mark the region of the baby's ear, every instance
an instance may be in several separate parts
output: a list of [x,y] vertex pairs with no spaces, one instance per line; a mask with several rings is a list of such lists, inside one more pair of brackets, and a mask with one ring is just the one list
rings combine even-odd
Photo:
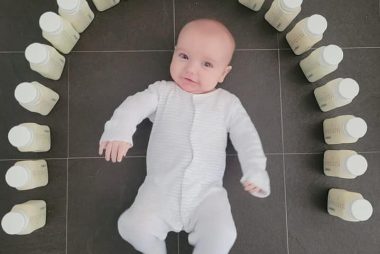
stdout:
[[232,66],[227,66],[223,72],[218,82],[221,83],[223,82],[228,73],[232,70]]

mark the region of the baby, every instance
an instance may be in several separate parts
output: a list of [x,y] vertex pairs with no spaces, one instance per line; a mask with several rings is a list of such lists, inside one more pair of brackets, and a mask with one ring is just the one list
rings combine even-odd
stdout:
[[165,240],[169,231],[179,232],[184,229],[189,234],[188,239],[190,244],[194,246],[193,254],[227,254],[235,242],[236,236],[236,229],[226,191],[222,182],[225,169],[227,138],[228,133],[237,152],[243,173],[241,182],[245,190],[257,197],[267,197],[270,193],[269,178],[266,169],[266,160],[258,134],[249,116],[236,95],[216,86],[223,81],[232,68],[229,64],[235,48],[235,43],[232,35],[224,25],[215,20],[199,19],[186,24],[180,32],[171,62],[170,73],[173,81],[158,81],[152,84],[145,90],[128,97],[115,111],[112,117],[105,125],[105,130],[100,140],[99,151],[100,156],[105,151],[105,159],[120,162],[133,145],[132,137],[138,124],[148,116],[153,123],[147,151],[147,175],[139,190],[134,202],[118,219],[119,234],[137,250],[146,254],[166,254]]

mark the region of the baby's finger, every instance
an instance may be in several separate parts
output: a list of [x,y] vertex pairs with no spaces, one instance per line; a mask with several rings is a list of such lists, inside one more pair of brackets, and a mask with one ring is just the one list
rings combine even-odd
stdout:
[[112,149],[113,142],[108,142],[108,143],[106,146],[105,158],[107,162],[108,161],[110,160],[110,156]]
[[102,155],[105,148],[108,142],[106,140],[104,143],[104,141],[100,143],[99,146],[99,155],[101,156]]
[[116,162],[117,158],[117,156],[119,148],[119,144],[120,143],[116,142],[115,143],[113,146],[111,154],[111,158],[113,163]]

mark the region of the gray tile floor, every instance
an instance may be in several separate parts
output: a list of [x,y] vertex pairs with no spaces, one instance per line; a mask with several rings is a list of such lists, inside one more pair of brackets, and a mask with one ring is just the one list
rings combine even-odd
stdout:
[[[50,182],[46,187],[25,191],[17,191],[7,186],[4,177],[0,177],[0,217],[15,204],[32,199],[45,199],[48,205],[47,226],[27,236],[9,236],[0,230],[0,254],[28,253],[37,254],[66,253],[70,254],[93,253],[137,253],[132,247],[121,239],[117,232],[116,221],[121,212],[130,206],[145,175],[145,153],[151,127],[149,121],[143,121],[135,135],[135,146],[121,164],[108,163],[97,155],[97,145],[104,123],[125,97],[143,89],[156,80],[169,79],[168,67],[178,31],[188,21],[196,18],[207,17],[219,19],[229,27],[237,39],[237,50],[232,63],[234,69],[222,86],[240,97],[260,133],[268,160],[268,171],[271,178],[272,195],[265,199],[254,198],[244,192],[239,182],[241,172],[236,153],[229,143],[225,181],[239,235],[231,253],[236,254],[266,253],[313,254],[329,253],[342,254],[375,254],[380,250],[380,184],[380,135],[378,129],[380,122],[380,78],[378,74],[380,62],[380,4],[378,0],[355,1],[351,0],[305,0],[300,14],[285,32],[279,33],[267,24],[263,17],[271,2],[267,0],[260,12],[254,13],[234,0],[167,0],[123,1],[114,8],[101,13],[95,11],[95,20],[82,35],[73,52],[66,56],[67,62],[62,78],[58,81],[45,79],[30,70],[22,52],[32,42],[48,43],[42,38],[38,25],[39,16],[44,12],[58,10],[54,0],[1,0],[0,5],[0,70],[0,136],[0,176],[17,160],[43,158],[48,160]],[[284,36],[298,20],[315,13],[324,15],[329,23],[324,39],[315,46],[334,44],[343,47],[344,59],[338,70],[315,83],[309,85],[297,64],[306,54],[296,57],[287,46]],[[374,213],[370,221],[359,223],[346,222],[326,214],[326,194],[332,186],[360,192],[373,203]],[[353,149],[363,154],[370,164],[366,174],[354,180],[335,179],[324,176],[322,170],[323,150],[330,149]],[[341,114],[353,114],[364,118],[368,124],[368,134],[355,144],[328,146],[323,142],[322,123],[323,119]],[[360,94],[351,104],[327,113],[320,112],[312,93],[314,88],[338,77],[348,77],[356,79],[360,85]],[[7,142],[7,133],[11,127],[22,122],[33,122],[50,125],[52,132],[52,150],[46,153],[20,153]],[[60,93],[60,100],[52,112],[45,117],[27,111],[18,105],[12,95],[15,87],[19,82],[36,80]],[[168,254],[191,253],[192,248],[187,242],[187,234],[169,233],[167,240]]]

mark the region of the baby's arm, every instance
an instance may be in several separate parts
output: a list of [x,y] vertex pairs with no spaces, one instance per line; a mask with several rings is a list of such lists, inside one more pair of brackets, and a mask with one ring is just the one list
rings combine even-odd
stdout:
[[99,153],[101,156],[105,149],[105,157],[107,161],[111,158],[113,162],[120,162],[127,152],[133,145],[132,137],[136,130],[136,126],[143,120],[156,111],[158,103],[159,91],[160,82],[156,82],[143,91],[128,97],[115,111],[111,119],[106,122],[104,131],[99,142]]
[[243,177],[240,180],[246,190],[256,197],[267,197],[270,193],[270,183],[268,174],[266,170],[266,159],[259,136],[249,116],[238,98],[236,97],[231,109],[229,129],[230,137],[232,143],[235,149],[237,150],[239,159],[243,173]]

